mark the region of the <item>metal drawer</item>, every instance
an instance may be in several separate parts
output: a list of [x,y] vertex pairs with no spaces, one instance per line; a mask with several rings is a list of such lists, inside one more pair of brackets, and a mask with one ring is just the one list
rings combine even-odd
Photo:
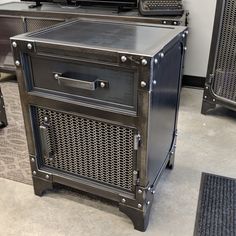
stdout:
[[31,56],[31,64],[32,78],[29,79],[30,83],[29,90],[33,90],[56,95],[75,100],[89,102],[95,104],[99,104],[131,110],[136,110],[137,90],[137,76],[134,70],[122,69],[114,67],[89,63],[89,64],[62,60],[60,59],[51,58],[40,56]]

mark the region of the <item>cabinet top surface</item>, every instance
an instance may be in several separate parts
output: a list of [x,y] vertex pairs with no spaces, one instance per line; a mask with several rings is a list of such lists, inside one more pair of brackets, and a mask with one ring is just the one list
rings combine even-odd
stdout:
[[36,42],[41,42],[66,45],[77,47],[81,47],[95,49],[118,52],[123,52],[140,55],[153,56],[157,53],[186,28],[184,27],[164,26],[158,25],[136,24],[112,22],[85,20],[81,19],[67,23],[63,23],[51,28],[26,35],[26,39],[30,38]]

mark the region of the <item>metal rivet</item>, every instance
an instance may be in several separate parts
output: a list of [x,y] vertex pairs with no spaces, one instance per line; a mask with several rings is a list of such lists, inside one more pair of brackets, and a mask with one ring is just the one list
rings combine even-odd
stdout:
[[59,77],[58,73],[57,75],[56,73],[54,76],[55,79],[58,79]]
[[158,59],[155,59],[154,62],[156,65],[158,63]]
[[157,81],[155,80],[153,80],[153,84],[156,85],[157,83]]
[[44,121],[47,122],[48,121],[48,117],[44,117]]
[[147,65],[147,60],[146,59],[142,59],[142,65],[145,65],[143,66]]
[[183,38],[186,38],[184,37],[186,36],[184,32],[182,35]]
[[217,100],[213,99],[213,103],[214,102]]
[[186,29],[185,34],[188,35],[189,33],[188,29],[187,31]]
[[165,56],[163,52],[159,54],[161,58],[165,58],[163,57]]
[[174,145],[174,149],[175,148],[178,146]]
[[17,47],[17,43],[14,41],[12,44],[12,45],[15,49]]
[[33,158],[31,158],[31,162],[35,162],[35,159]]
[[185,45],[184,50],[185,51],[187,51],[187,47]]
[[139,209],[140,208],[143,206],[140,204],[137,205]]
[[124,198],[122,198],[121,202],[124,203],[126,202],[126,199]]
[[140,190],[139,188],[138,193],[141,194],[142,192],[141,188]]
[[168,22],[164,21],[163,20],[163,24],[166,24]]
[[207,97],[208,96],[204,96],[205,100]]
[[127,57],[126,56],[122,56],[121,59],[122,62],[126,62],[127,61]]
[[146,82],[145,81],[141,81],[141,87],[146,87]]
[[209,87],[208,86],[205,87],[208,91]]
[[33,171],[33,175],[36,175],[38,173],[35,171]]
[[20,66],[20,61],[16,60],[15,63],[16,66]]
[[32,49],[32,45],[33,44],[29,43],[28,42],[27,47],[30,51]]
[[147,205],[150,205],[151,202],[149,201],[148,200]]
[[151,193],[154,194],[155,194],[155,190],[152,190]]
[[148,191],[152,190],[151,189],[151,187],[148,187]]
[[175,21],[172,23],[175,25],[177,25],[177,22]]
[[48,175],[46,175],[45,178],[48,179],[51,177]]
[[174,152],[173,151],[169,154],[174,155]]
[[101,82],[100,85],[101,88],[103,88],[107,85],[103,82]]

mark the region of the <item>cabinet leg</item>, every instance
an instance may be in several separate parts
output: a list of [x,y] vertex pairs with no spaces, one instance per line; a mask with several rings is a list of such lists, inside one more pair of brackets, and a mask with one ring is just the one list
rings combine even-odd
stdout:
[[150,214],[151,204],[144,210],[137,209],[130,206],[124,205],[125,204],[120,204],[119,207],[120,211],[127,215],[132,221],[135,229],[139,231],[145,232],[143,231],[145,231],[147,227],[149,222],[149,218]]
[[209,110],[214,109],[216,108],[216,104],[207,102],[208,101],[203,101],[202,103],[201,114],[202,114],[206,115]]
[[42,196],[45,191],[47,190],[51,190],[53,189],[53,185],[52,182],[39,178],[35,177],[33,177],[33,181],[34,191],[35,195],[40,196]]

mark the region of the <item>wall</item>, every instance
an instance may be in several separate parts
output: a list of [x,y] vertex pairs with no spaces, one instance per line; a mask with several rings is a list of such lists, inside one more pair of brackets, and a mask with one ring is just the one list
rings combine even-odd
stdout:
[[216,0],[184,0],[185,9],[188,9],[190,13],[189,18],[189,29],[188,48],[186,56],[185,67],[184,75],[189,75],[203,77],[207,76],[206,75],[209,55],[211,40],[215,12]]
[[[204,77],[206,76],[209,54],[212,32],[216,1],[217,0],[183,0],[186,9],[190,11],[189,20],[189,29],[188,48],[186,56],[185,67],[184,74],[194,76]],[[1,3],[10,2],[11,0],[4,0],[0,0]],[[13,0],[11,1],[20,1],[18,0]]]

